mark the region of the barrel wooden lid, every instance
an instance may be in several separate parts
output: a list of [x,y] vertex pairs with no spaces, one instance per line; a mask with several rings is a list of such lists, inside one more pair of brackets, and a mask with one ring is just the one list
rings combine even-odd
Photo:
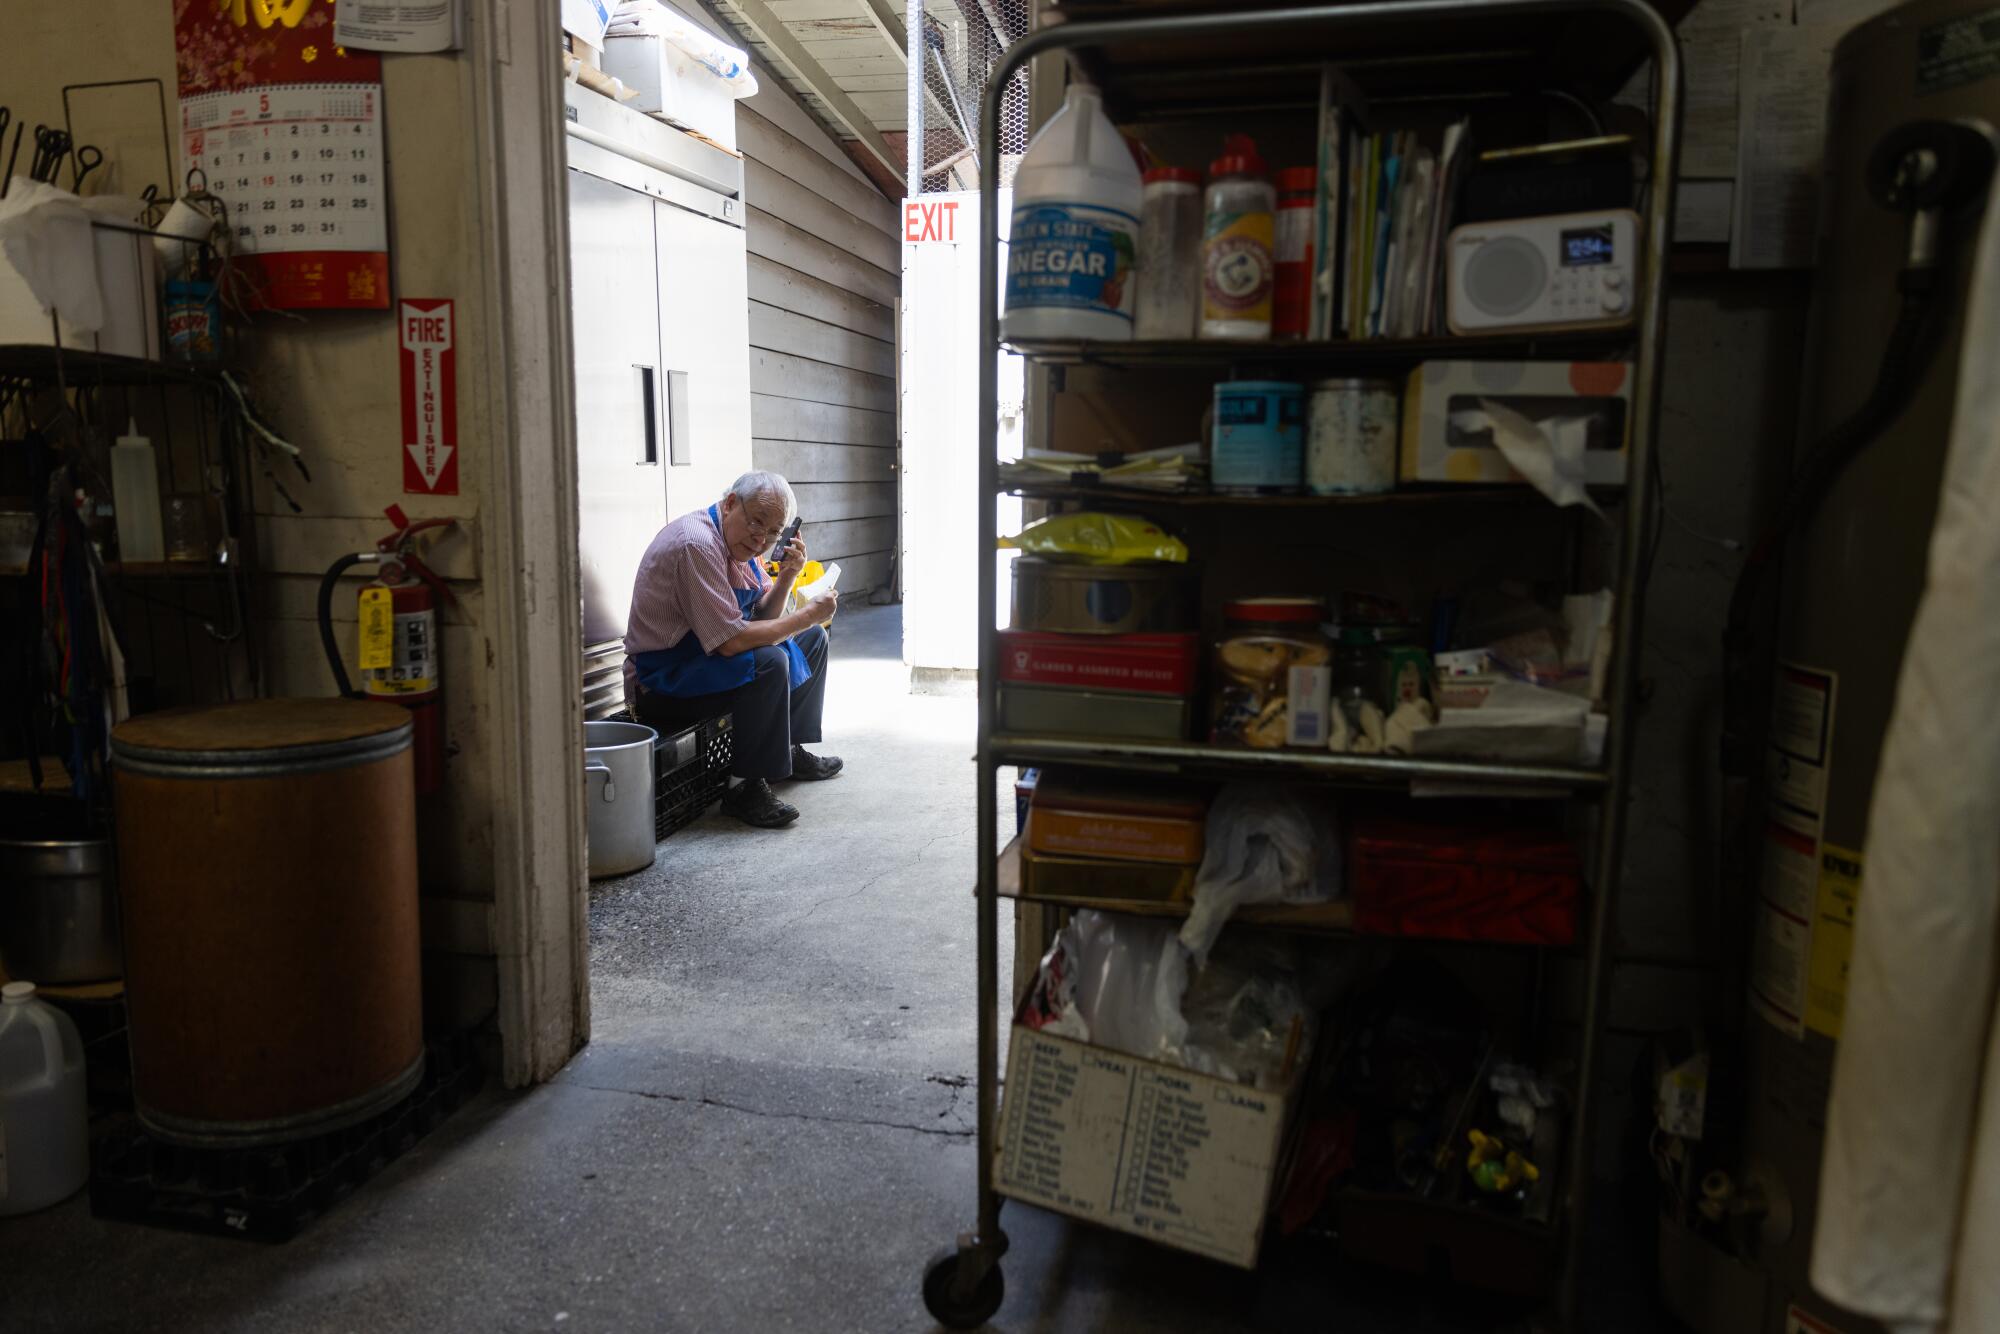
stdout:
[[168,710],[127,720],[113,729],[113,748],[158,752],[246,752],[287,750],[299,747],[320,747],[387,734],[410,727],[410,713],[396,704],[334,697],[245,701],[222,705]]

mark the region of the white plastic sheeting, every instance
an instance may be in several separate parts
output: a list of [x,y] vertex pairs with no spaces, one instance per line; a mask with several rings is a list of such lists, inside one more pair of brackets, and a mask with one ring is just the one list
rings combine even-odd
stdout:
[[2000,375],[2000,207],[1988,208],[1966,319],[1953,432],[1924,591],[1906,651],[1869,817],[1866,871],[1830,1106],[1811,1279],[1826,1297],[1905,1331],[2000,1331],[2000,1052],[1995,1045],[1996,930],[2000,930],[2000,608]]

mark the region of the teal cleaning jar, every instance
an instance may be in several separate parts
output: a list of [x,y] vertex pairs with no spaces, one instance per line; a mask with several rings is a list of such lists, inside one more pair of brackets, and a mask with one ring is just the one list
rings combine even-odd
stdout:
[[1297,382],[1247,381],[1220,382],[1215,386],[1210,474],[1211,490],[1228,494],[1297,494],[1303,485],[1303,386]]

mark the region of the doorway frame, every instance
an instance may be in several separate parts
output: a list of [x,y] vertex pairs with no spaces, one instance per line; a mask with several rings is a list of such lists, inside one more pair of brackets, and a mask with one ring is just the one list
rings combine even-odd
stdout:
[[573,365],[562,77],[548,39],[561,31],[559,0],[494,0],[484,20],[475,12],[469,24],[483,215],[487,218],[484,353],[497,371],[481,575],[487,597],[496,761],[492,856],[503,1082],[514,1088],[549,1080],[589,1038],[587,874],[583,783],[581,622]]

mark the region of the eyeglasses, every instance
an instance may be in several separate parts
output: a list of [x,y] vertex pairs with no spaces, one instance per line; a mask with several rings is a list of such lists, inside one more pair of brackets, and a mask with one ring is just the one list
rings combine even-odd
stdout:
[[782,518],[771,524],[767,525],[750,518],[746,508],[744,515],[747,530],[753,539],[763,542],[774,540],[783,530],[785,522]]

